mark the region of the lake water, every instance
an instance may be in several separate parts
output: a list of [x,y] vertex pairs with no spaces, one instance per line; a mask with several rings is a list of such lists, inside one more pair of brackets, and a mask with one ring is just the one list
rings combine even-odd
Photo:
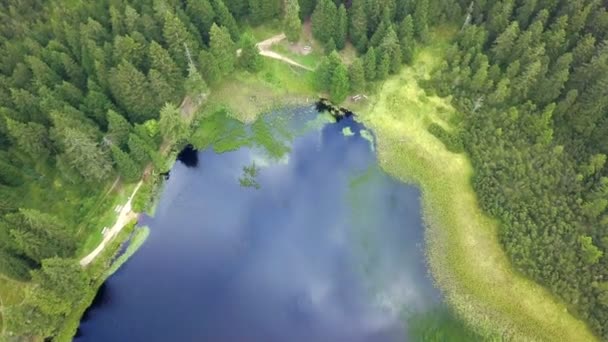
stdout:
[[317,114],[313,107],[289,110],[293,119],[281,130],[294,132],[288,140],[289,151],[279,157],[254,144],[219,154],[209,148],[183,158],[189,165],[177,161],[170,173],[153,218],[147,216],[140,221],[150,227],[152,233],[139,251],[103,285],[94,305],[83,318],[76,341],[381,341],[408,341],[408,317],[431,312],[441,305],[441,298],[427,271],[423,250],[424,244],[419,192],[416,188],[396,181],[379,170],[369,133],[351,118],[322,125],[311,125]]

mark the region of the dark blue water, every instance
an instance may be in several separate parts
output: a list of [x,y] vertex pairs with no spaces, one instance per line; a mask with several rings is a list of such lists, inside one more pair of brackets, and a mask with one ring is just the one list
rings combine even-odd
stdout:
[[[378,169],[372,145],[358,134],[363,127],[349,118],[297,137],[292,141],[289,155],[279,160],[270,158],[262,150],[249,147],[219,155],[210,150],[199,152],[195,168],[177,162],[168,178],[154,217],[145,220],[151,229],[151,235],[142,247],[120,270],[107,280],[94,307],[89,310],[80,327],[79,341],[407,341],[406,316],[431,310],[441,300],[427,273],[423,250],[423,233],[418,190],[393,180]],[[260,169],[253,178],[259,187],[243,187],[238,180],[244,177],[243,167],[253,163]],[[355,136],[344,136],[341,131],[349,125]]]

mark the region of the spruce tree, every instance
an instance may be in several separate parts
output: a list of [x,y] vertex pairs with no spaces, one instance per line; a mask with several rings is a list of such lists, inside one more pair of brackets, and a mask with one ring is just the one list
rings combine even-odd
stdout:
[[194,64],[190,63],[188,71],[188,76],[185,82],[184,86],[187,95],[193,99],[195,103],[200,104],[201,100],[209,93],[209,89],[205,81],[197,69]]
[[350,87],[353,92],[359,92],[365,90],[365,74],[362,60],[360,58],[356,58],[350,66],[349,69],[349,75]]
[[139,177],[139,170],[137,165],[133,161],[130,156],[119,147],[115,145],[111,145],[112,158],[114,161],[117,170],[123,180],[127,182],[132,182],[136,181]]
[[210,33],[210,51],[213,55],[217,64],[221,75],[226,75],[231,73],[234,69],[236,58],[236,51],[235,46],[228,31],[225,27],[219,27],[215,24],[213,24]]
[[131,158],[141,166],[143,166],[151,160],[148,153],[148,149],[153,148],[153,147],[147,145],[145,141],[141,139],[138,135],[134,133],[130,133],[128,141],[129,155]]
[[377,60],[376,75],[376,80],[383,80],[387,78],[390,70],[391,62],[390,50],[386,49],[378,49],[379,52]]
[[214,10],[216,14],[216,23],[220,26],[226,28],[230,34],[231,39],[234,41],[238,41],[239,37],[239,30],[236,21],[222,0],[211,0]]
[[239,63],[240,67],[251,72],[256,72],[260,70],[263,66],[263,57],[259,54],[259,50],[255,45],[255,41],[252,35],[248,34],[244,34],[241,40],[241,53],[239,57]]
[[422,42],[426,42],[428,38],[428,13],[429,5],[428,0],[419,0],[415,2],[414,16],[413,14],[414,25],[414,29],[415,35],[418,40]]
[[108,130],[108,136],[114,145],[121,146],[125,146],[128,140],[128,137],[132,127],[128,121],[124,117],[118,113],[112,110],[108,110],[107,114]]
[[109,81],[111,85],[111,91],[118,104],[125,109],[131,122],[141,122],[147,119],[155,116],[155,102],[152,96],[147,78],[138,70],[128,62],[124,61],[110,71]]
[[27,123],[27,124],[19,122],[7,117],[6,120],[6,127],[9,134],[14,140],[19,148],[31,158],[35,161],[45,162],[48,157],[50,155],[48,133],[44,126],[38,123],[32,122]]
[[374,47],[370,47],[364,56],[364,60],[363,61],[365,73],[365,77],[367,81],[372,81],[376,79],[376,75],[377,63],[376,53]]
[[188,135],[188,125],[184,120],[179,110],[173,103],[168,103],[160,110],[159,127],[160,131],[163,137],[167,140],[174,143],[186,138]]
[[60,137],[64,150],[64,156],[71,167],[76,171],[86,180],[92,182],[100,182],[105,180],[109,177],[112,166],[108,156],[94,139],[78,129],[70,127],[62,128]]
[[210,52],[205,50],[201,50],[199,54],[199,65],[201,72],[208,84],[215,85],[221,79],[222,75],[220,70],[219,65],[214,54]]
[[300,18],[301,20],[305,20],[309,18],[312,14],[314,10],[316,2],[316,0],[299,0],[300,14]]
[[339,63],[337,67],[333,71],[331,79],[330,90],[330,98],[334,103],[339,104],[343,102],[346,98],[349,90],[349,86],[348,71],[346,67],[343,63]]
[[167,11],[164,18],[163,37],[169,48],[169,51],[173,59],[180,68],[182,70],[186,70],[188,61],[186,56],[185,47],[186,46],[192,51],[197,51],[199,47],[197,41],[177,15]]
[[351,7],[349,12],[350,16],[350,29],[349,29],[351,41],[360,53],[363,53],[367,47],[368,38],[367,37],[367,26],[368,28],[367,20],[365,2],[363,1],[354,1]]
[[208,42],[208,37],[210,29],[213,23],[216,16],[214,9],[209,0],[186,0],[186,12],[191,20],[205,40],[205,42]]
[[285,7],[285,12],[283,20],[283,29],[289,42],[296,42],[299,40],[301,28],[301,23],[299,15],[300,9],[299,5],[297,0],[287,0]]
[[337,12],[337,17],[335,20],[335,31],[334,38],[336,46],[338,50],[342,50],[345,46],[348,32],[348,18],[346,9],[344,5],[345,4],[341,4]]
[[148,53],[148,57],[150,65],[150,69],[156,69],[172,87],[179,88],[183,82],[183,76],[178,66],[171,57],[168,51],[155,41],[152,41],[149,46]]
[[337,9],[334,3],[330,0],[319,0],[312,15],[312,28],[313,36],[322,43],[328,43],[330,39],[336,37],[336,27]]
[[327,43],[325,45],[325,53],[328,54],[333,53],[331,52],[337,51],[337,47],[335,41],[333,37],[331,37]]
[[402,62],[408,64],[412,63],[414,55],[415,50],[414,27],[412,16],[408,15],[403,20],[400,25],[399,30],[399,41],[400,47],[402,54]]

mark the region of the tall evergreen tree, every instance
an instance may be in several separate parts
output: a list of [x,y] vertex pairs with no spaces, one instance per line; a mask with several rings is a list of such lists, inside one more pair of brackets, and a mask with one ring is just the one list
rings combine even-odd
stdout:
[[256,47],[254,37],[249,34],[243,35],[240,43],[241,47],[241,53],[239,57],[239,63],[240,67],[251,72],[256,72],[260,70],[263,66],[263,59],[259,52],[258,48]]
[[301,20],[305,20],[309,18],[314,10],[316,4],[316,0],[298,0],[300,9],[300,18]]
[[163,137],[169,141],[173,142],[177,142],[187,137],[188,133],[188,125],[184,120],[178,108],[174,105],[168,102],[161,110],[160,114],[159,125],[160,130]]
[[173,59],[180,68],[182,70],[186,70],[188,61],[187,60],[185,45],[192,51],[197,51],[199,47],[197,41],[177,15],[168,11],[167,11],[164,18],[163,37],[169,49],[168,49]]
[[186,0],[186,12],[191,20],[207,43],[209,37],[208,36],[211,27],[214,22],[216,15],[214,9],[209,0]]
[[367,81],[372,81],[376,79],[377,60],[376,53],[374,47],[370,47],[364,56],[364,61],[363,59],[365,73],[365,77]]
[[154,106],[155,102],[152,96],[147,78],[138,70],[128,62],[124,61],[110,71],[109,81],[111,85],[112,94],[120,106],[125,109],[131,122],[140,122],[155,116],[155,110]]
[[239,37],[239,30],[236,21],[222,0],[211,0],[214,10],[216,14],[216,23],[220,26],[227,28],[233,41],[238,41]]
[[107,154],[102,150],[98,143],[94,141],[92,137],[75,128],[70,127],[66,127],[60,130],[60,137],[64,150],[64,155],[70,166],[82,176],[85,180],[93,182],[100,182],[105,180],[109,177],[112,166]]
[[18,147],[31,158],[36,161],[46,161],[50,153],[49,146],[48,133],[44,126],[34,122],[30,122],[26,124],[7,118],[6,121],[6,125],[8,132],[15,141]]
[[336,37],[336,27],[337,9],[334,3],[330,0],[319,0],[312,15],[312,30],[314,37],[323,43],[327,43],[332,38]]
[[399,41],[400,47],[402,54],[402,62],[408,64],[412,63],[415,51],[414,26],[413,20],[411,16],[407,15],[402,21],[399,28]]
[[120,147],[122,146],[126,146],[128,139],[129,134],[132,128],[130,124],[123,116],[116,112],[110,109],[107,113],[108,131],[108,136],[112,143]]
[[341,4],[338,9],[337,14],[335,25],[335,32],[334,39],[338,50],[342,50],[345,46],[347,38],[348,32],[348,17],[346,9],[344,5],[345,4]]
[[288,41],[292,42],[296,42],[299,40],[301,28],[301,23],[299,15],[300,11],[300,8],[297,0],[287,0],[285,7],[285,12],[283,20],[283,29],[287,37]]
[[210,33],[210,51],[213,55],[220,71],[221,75],[226,75],[230,73],[234,70],[236,59],[236,49],[234,44],[228,31],[225,27],[219,27],[215,24],[213,24]]
[[189,66],[188,75],[184,85],[187,95],[193,99],[196,104],[200,104],[203,98],[208,94],[209,90],[208,86],[197,69],[194,64],[191,63]]
[[360,58],[356,58],[350,66],[349,69],[349,75],[350,87],[353,92],[359,92],[365,90],[365,73],[362,60]]
[[349,29],[351,41],[360,53],[363,53],[367,47],[368,39],[367,34],[368,26],[366,12],[365,1],[354,1],[351,7],[349,12],[350,16],[350,29]]
[[331,79],[330,90],[330,97],[333,102],[339,104],[345,100],[348,94],[349,88],[349,84],[348,71],[346,67],[343,63],[339,63],[337,67],[333,71]]
[[415,2],[414,16],[413,14],[415,36],[422,42],[426,42],[428,38],[428,14],[429,4],[428,0],[420,0]]
[[391,63],[391,57],[390,50],[386,49],[379,49],[378,54],[376,70],[376,80],[383,80],[387,78],[390,71]]
[[129,182],[136,181],[139,177],[139,170],[137,166],[128,154],[119,147],[115,145],[111,145],[112,158],[114,161],[117,170],[120,175],[124,181]]
[[201,50],[199,56],[199,65],[201,72],[208,84],[215,85],[221,78],[222,74],[220,70],[219,65],[214,54],[210,52],[205,50]]

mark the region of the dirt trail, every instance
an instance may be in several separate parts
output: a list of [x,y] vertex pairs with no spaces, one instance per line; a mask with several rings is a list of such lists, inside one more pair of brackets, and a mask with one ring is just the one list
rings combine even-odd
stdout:
[[138,184],[121,210],[114,225],[107,231],[101,243],[90,253],[86,256],[80,260],[80,265],[84,267],[91,263],[104,249],[107,244],[126,226],[129,222],[137,217],[137,213],[133,212],[131,207],[131,203],[133,198],[143,183],[143,180],[138,183]]
[[270,50],[271,46],[281,41],[286,38],[285,34],[281,33],[258,43],[256,45],[260,51],[260,55],[270,58],[276,59],[297,67],[310,71],[314,71],[314,69],[301,64],[295,61],[276,52]]

